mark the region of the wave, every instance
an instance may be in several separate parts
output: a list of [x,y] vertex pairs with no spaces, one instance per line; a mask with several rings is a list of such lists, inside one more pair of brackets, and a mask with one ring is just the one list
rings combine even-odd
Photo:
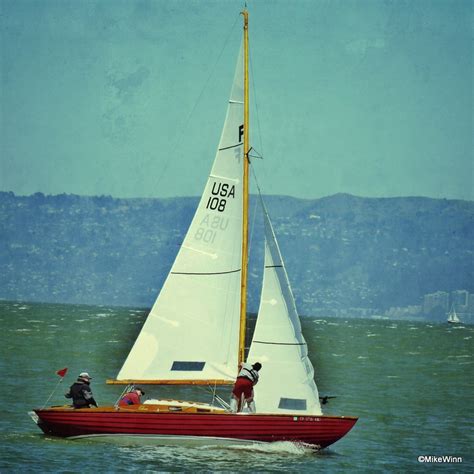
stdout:
[[[313,446],[303,443],[296,443],[288,441],[281,441],[277,442],[233,445],[226,446],[225,449],[241,451],[248,451],[271,454],[271,453],[282,454],[304,455],[313,454],[318,450]],[[204,447],[201,449],[209,449],[209,447]]]

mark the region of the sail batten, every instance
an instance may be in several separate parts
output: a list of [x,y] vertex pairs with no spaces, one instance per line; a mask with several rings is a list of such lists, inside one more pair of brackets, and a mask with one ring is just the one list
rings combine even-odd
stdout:
[[202,272],[198,273],[184,272],[170,272],[171,274],[180,275],[221,275],[225,274],[236,273],[241,271],[241,269],[238,269],[234,270],[225,271],[217,272]]
[[222,151],[238,147],[243,145],[243,143],[239,143],[237,144],[228,146],[221,148],[219,148],[219,151]]

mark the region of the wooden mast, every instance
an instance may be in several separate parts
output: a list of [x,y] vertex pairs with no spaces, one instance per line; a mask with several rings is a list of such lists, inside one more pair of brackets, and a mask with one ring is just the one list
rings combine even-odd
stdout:
[[240,323],[239,342],[239,352],[238,356],[239,366],[245,359],[246,314],[247,306],[247,284],[248,262],[248,230],[249,178],[249,163],[248,159],[249,147],[249,79],[248,68],[249,58],[248,35],[248,12],[245,8],[241,13],[244,18],[244,113],[243,136],[244,140],[243,169],[243,213],[242,236],[241,293]]

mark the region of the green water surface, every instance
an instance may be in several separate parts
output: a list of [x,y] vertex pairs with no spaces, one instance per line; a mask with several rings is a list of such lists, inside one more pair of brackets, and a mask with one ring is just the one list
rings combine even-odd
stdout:
[[[404,321],[304,318],[302,322],[320,393],[337,396],[324,409],[327,414],[358,416],[360,420],[348,435],[328,449],[316,454],[308,449],[286,443],[224,448],[145,447],[102,444],[89,441],[72,441],[45,437],[27,415],[29,410],[43,405],[58,381],[55,371],[68,366],[69,373],[48,404],[63,404],[68,401],[62,396],[81,370],[93,374],[92,388],[98,404],[111,404],[118,398],[122,387],[105,385],[105,380],[116,376],[143,323],[146,311],[138,309],[0,302],[2,406],[0,441],[0,472],[181,472],[185,471],[212,472],[425,472],[433,470],[447,472],[474,472],[474,426],[472,413],[474,405],[474,327]],[[209,401],[209,393],[199,388],[148,387],[147,397],[171,397]],[[462,457],[462,463],[420,463],[417,458],[430,455]],[[221,389],[221,395],[227,399],[229,389]]]

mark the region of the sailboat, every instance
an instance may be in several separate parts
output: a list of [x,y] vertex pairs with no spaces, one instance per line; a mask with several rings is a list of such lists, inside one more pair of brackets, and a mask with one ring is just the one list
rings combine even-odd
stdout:
[[[245,361],[245,344],[247,305],[248,219],[249,193],[249,83],[248,10],[243,10],[243,35],[223,129],[213,165],[196,212],[166,280],[130,352],[116,378],[106,383],[132,385],[202,385],[214,388],[234,384],[241,364]],[[123,407],[117,404],[105,407],[76,409],[69,406],[52,407],[34,410],[34,419],[45,434],[70,438],[93,437],[107,440],[130,439],[139,442],[163,444],[228,444],[285,441],[306,443],[318,448],[326,447],[343,437],[356,423],[356,417],[323,415],[311,364],[284,263],[268,213],[262,200],[265,232],[264,276],[256,326],[246,362],[260,362],[262,366],[260,381],[255,388],[256,413],[232,413],[226,404],[206,403],[177,400],[147,400],[142,404]]]
[[453,304],[451,308],[451,310],[448,314],[447,322],[452,324],[461,323],[461,322],[458,316],[457,315],[454,304]]

